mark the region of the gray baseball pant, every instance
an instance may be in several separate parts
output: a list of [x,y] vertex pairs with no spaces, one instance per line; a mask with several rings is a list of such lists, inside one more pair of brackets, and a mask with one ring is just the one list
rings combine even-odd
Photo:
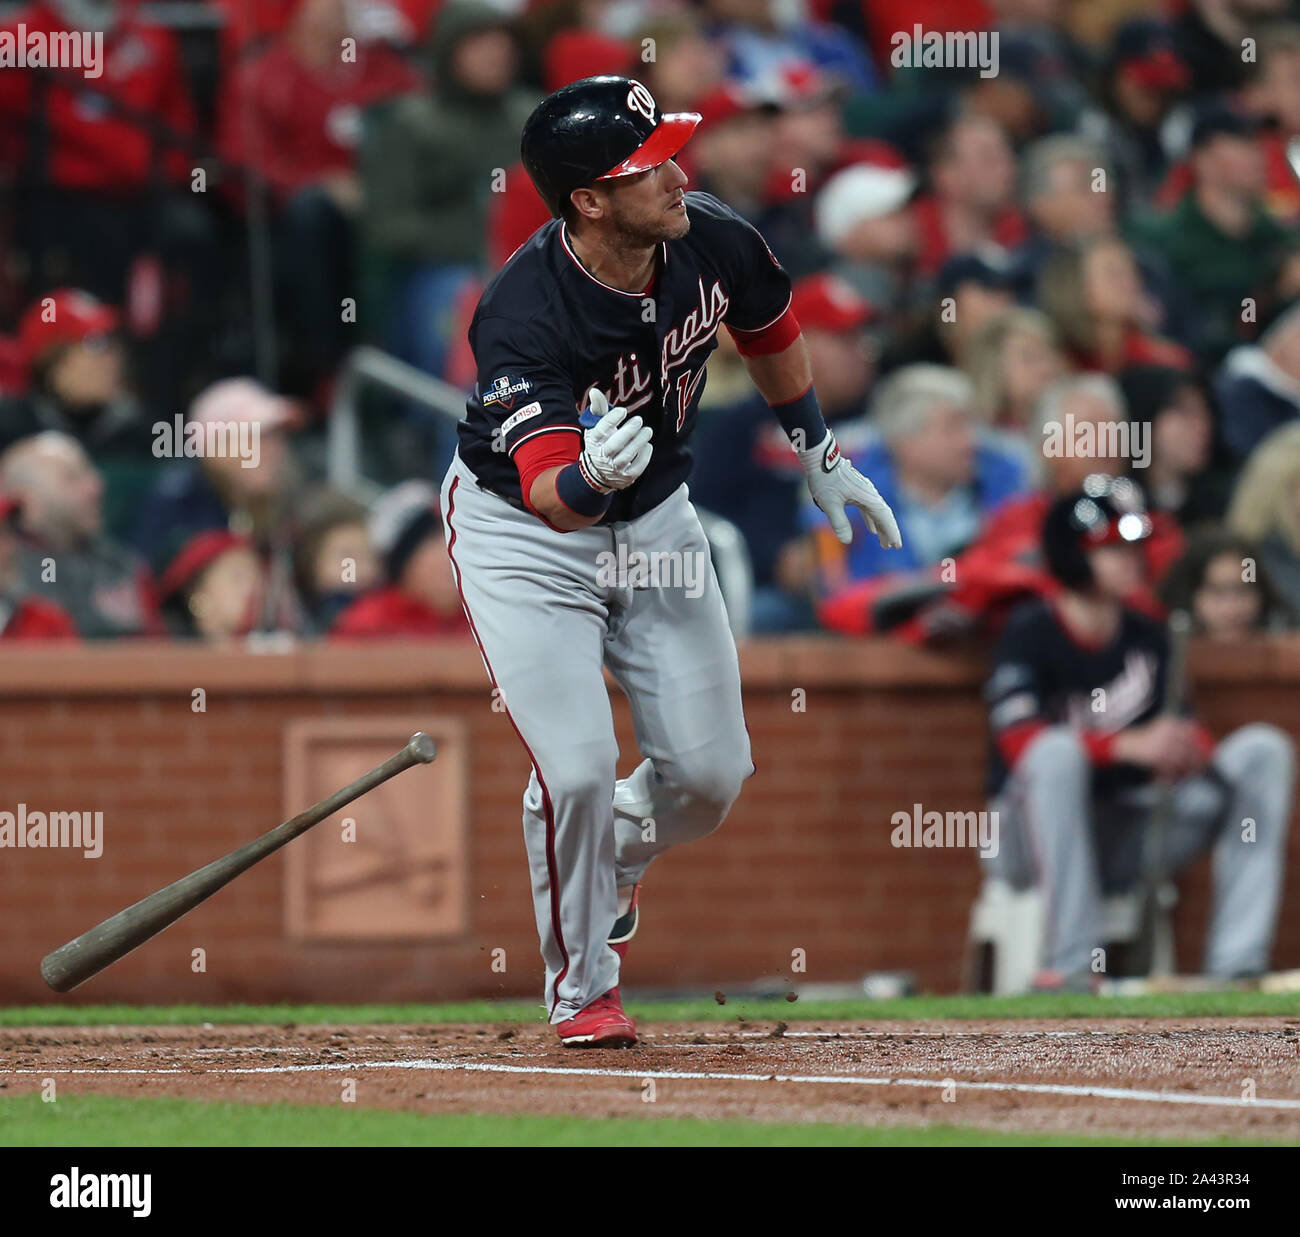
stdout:
[[[1093,794],[1093,766],[1076,732],[1061,725],[1044,730],[1021,755],[1004,790],[993,805],[999,814],[1000,850],[988,869],[1021,889],[1037,883],[1047,899],[1042,966],[1073,976],[1091,971],[1092,952],[1101,942],[1102,894],[1133,889],[1142,876],[1144,837],[1157,794],[1151,785],[1104,797]],[[1252,723],[1233,732],[1217,745],[1210,764],[1216,775],[1187,778],[1173,787],[1173,809],[1164,844],[1164,872],[1173,875],[1208,850],[1212,851],[1213,906],[1204,959],[1204,973],[1223,978],[1266,971],[1279,910],[1294,773],[1294,747],[1288,735],[1272,725]]]
[[[442,485],[442,509],[448,548],[461,596],[485,665],[534,767],[523,797],[523,823],[552,1024],[567,1019],[619,983],[619,957],[606,943],[617,914],[617,888],[638,882],[653,859],[671,846],[705,836],[719,825],[754,769],[743,715],[737,655],[705,536],[684,485],[637,520],[561,533],[482,487],[456,455]],[[607,667],[630,702],[636,743],[645,759],[626,780],[615,781],[618,749],[602,666]]]

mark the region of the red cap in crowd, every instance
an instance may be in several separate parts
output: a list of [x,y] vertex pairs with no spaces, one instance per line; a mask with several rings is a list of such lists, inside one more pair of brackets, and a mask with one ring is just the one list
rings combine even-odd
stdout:
[[871,322],[878,316],[874,307],[843,279],[831,274],[824,273],[807,276],[794,284],[791,310],[802,328],[813,328],[836,332],[845,332],[859,329]]
[[734,84],[724,83],[712,89],[692,102],[691,108],[702,116],[698,126],[698,132],[702,132],[753,109],[755,105]]
[[185,544],[168,566],[158,583],[158,596],[160,600],[167,600],[196,582],[206,568],[223,554],[232,549],[252,549],[252,543],[247,537],[222,529],[201,532]]
[[544,53],[544,73],[545,89],[550,92],[587,77],[607,74],[624,75],[631,73],[635,65],[635,58],[631,46],[625,41],[614,39],[595,31],[576,29],[558,32],[549,42]]
[[115,330],[121,321],[118,311],[80,289],[62,288],[42,296],[26,310],[19,324],[19,338],[29,363],[36,362],[54,347],[74,343]]

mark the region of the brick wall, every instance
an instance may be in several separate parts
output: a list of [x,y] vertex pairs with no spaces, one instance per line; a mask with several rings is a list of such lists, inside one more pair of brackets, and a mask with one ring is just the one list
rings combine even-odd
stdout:
[[[143,646],[0,654],[0,805],[105,812],[105,855],[94,862],[60,850],[0,850],[0,1001],[204,1001],[437,999],[476,995],[535,995],[539,971],[519,816],[528,764],[503,714],[492,711],[482,667],[472,647],[306,648],[261,655]],[[753,644],[741,654],[757,772],[721,831],[658,861],[646,898],[646,926],[629,971],[633,988],[706,988],[789,978],[792,950],[806,951],[808,981],[847,981],[875,969],[909,969],[932,991],[957,988],[967,913],[977,885],[976,862],[968,852],[895,850],[889,845],[890,815],[917,802],[938,811],[981,807],[985,738],[979,701],[980,663],[875,644],[813,640]],[[283,732],[292,720],[395,716],[458,718],[467,735],[470,782],[469,932],[451,941],[295,942],[284,932],[284,856],[268,860],[134,954],[65,998],[53,998],[38,976],[44,953],[111,913],[268,828],[283,817]],[[1300,641],[1270,640],[1242,649],[1197,648],[1192,669],[1202,713],[1216,734],[1263,717],[1300,736]],[[1203,863],[1188,878],[1178,920],[1182,963],[1195,967],[1207,904]],[[1286,902],[1275,964],[1300,968],[1300,904]],[[623,774],[637,763],[626,704],[614,690]],[[1292,831],[1290,890],[1300,867],[1300,831]],[[191,971],[190,950],[207,950],[207,972]],[[506,971],[492,972],[492,950],[506,949]],[[190,708],[194,688],[207,692],[206,712]],[[794,689],[806,691],[806,712],[791,709]]]

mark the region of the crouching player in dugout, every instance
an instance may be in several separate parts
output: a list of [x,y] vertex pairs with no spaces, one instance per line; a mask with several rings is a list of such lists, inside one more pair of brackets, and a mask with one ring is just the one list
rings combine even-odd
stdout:
[[990,787],[1001,830],[999,851],[989,870],[1019,888],[1039,886],[1047,907],[1037,988],[1090,989],[1097,978],[1093,951],[1100,946],[1102,896],[1135,888],[1144,870],[1144,848],[1160,782],[1172,786],[1172,805],[1161,844],[1164,874],[1171,876],[1208,851],[1212,854],[1213,903],[1204,962],[1205,973],[1227,980],[1266,972],[1279,910],[1295,756],[1290,737],[1270,724],[1247,724],[1217,743],[1193,717],[1162,715],[1170,652],[1165,626],[1124,602],[1140,592],[1145,571],[1140,545],[1152,528],[1136,487],[1128,478],[1089,477],[1080,492],[1057,499],[1044,524],[1044,547],[1050,569],[1063,587],[1058,598],[1028,602],[1013,615],[1000,640],[985,692],[993,735]]

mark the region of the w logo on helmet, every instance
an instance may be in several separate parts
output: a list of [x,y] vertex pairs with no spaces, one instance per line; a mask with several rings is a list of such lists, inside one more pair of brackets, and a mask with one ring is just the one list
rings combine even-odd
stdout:
[[655,116],[656,104],[649,90],[641,82],[631,79],[630,88],[626,97],[626,105],[629,110],[642,116],[651,123],[655,123]]

